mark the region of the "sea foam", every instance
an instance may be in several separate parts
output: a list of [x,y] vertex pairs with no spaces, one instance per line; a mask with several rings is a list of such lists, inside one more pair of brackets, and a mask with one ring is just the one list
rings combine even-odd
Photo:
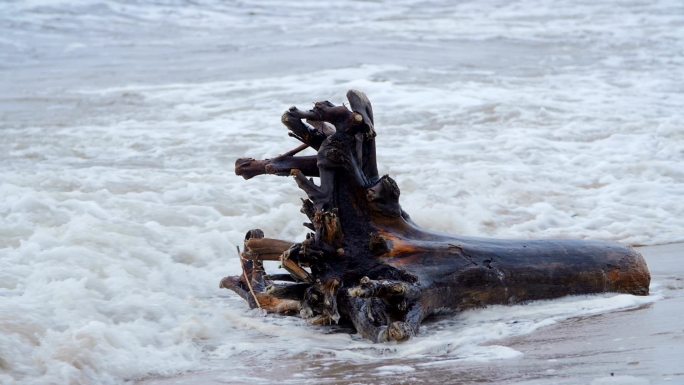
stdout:
[[657,244],[684,240],[684,189],[683,70],[681,9],[678,1],[657,1],[641,4],[612,1],[552,5],[540,0],[426,3],[419,1],[324,3],[311,1],[231,3],[227,2],[31,1],[0,4],[0,285],[0,384],[111,384],[192,370],[223,368],[235,379],[269,384],[273,378],[247,370],[254,359],[297,368],[304,359],[313,369],[369,361],[387,375],[429,364],[514,358],[522,353],[495,342],[575,317],[640,306],[656,299],[614,295],[569,298],[508,308],[494,307],[445,317],[422,326],[420,335],[407,345],[374,345],[346,332],[332,333],[294,318],[265,317],[231,293],[217,288],[220,277],[240,273],[236,250],[248,229],[262,228],[269,237],[301,241],[305,233],[299,198],[303,195],[288,178],[262,177],[247,181],[232,175],[236,157],[271,157],[296,146],[278,119],[291,104],[306,108],[316,99],[342,103],[347,88],[363,89],[373,102],[377,130],[379,167],[399,182],[402,206],[422,226],[451,233],[494,237],[607,239],[630,244]]

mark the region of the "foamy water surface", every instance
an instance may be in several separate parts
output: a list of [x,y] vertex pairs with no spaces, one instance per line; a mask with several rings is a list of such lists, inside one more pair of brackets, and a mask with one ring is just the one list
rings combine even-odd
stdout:
[[[269,157],[297,146],[279,123],[280,114],[291,105],[306,107],[316,99],[342,103],[347,88],[364,90],[374,104],[380,171],[396,178],[402,190],[402,205],[420,225],[450,233],[498,237],[607,239],[632,244],[658,244],[684,240],[684,82],[684,9],[680,1],[551,3],[538,0],[450,2],[407,1],[367,2],[70,1],[4,1],[0,9],[0,384],[118,384],[131,380],[221,367],[236,380],[267,384],[270,377],[247,370],[252,362],[310,363],[314,367],[377,360],[377,375],[407,373],[430,362],[506,359],[522,353],[495,343],[497,339],[525,334],[561,320],[639,306],[655,299],[617,295],[570,298],[509,308],[495,307],[442,318],[422,327],[420,337],[403,345],[374,345],[346,333],[331,333],[294,318],[264,317],[229,292],[217,289],[221,277],[239,272],[235,249],[248,229],[259,227],[270,237],[295,240],[304,237],[298,190],[287,178],[262,177],[247,181],[233,175],[233,161],[240,156]],[[293,384],[308,381],[295,375],[282,380]]]

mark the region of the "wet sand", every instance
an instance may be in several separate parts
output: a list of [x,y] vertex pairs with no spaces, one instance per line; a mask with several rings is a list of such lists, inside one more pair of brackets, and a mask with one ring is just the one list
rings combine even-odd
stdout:
[[[274,362],[254,362],[254,380],[245,383],[318,384],[532,384],[684,384],[684,323],[681,318],[684,313],[684,268],[680,262],[684,254],[684,243],[639,248],[647,260],[652,276],[651,291],[663,297],[653,303],[639,308],[567,320],[525,336],[496,341],[495,344],[512,348],[522,353],[516,358],[477,362],[456,359],[436,362],[416,359],[367,364],[338,365],[307,360]],[[210,385],[243,383],[235,380],[229,372],[207,371],[166,378],[156,378],[139,381],[136,385]]]

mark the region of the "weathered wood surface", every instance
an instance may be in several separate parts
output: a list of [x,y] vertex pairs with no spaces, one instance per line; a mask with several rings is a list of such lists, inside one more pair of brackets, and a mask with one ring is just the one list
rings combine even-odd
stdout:
[[[253,307],[260,307],[270,312],[299,315],[318,325],[349,321],[362,336],[375,341],[402,341],[417,333],[421,321],[438,310],[450,309],[455,311],[492,304],[506,304],[578,294],[613,292],[648,295],[650,274],[642,256],[631,248],[614,243],[578,240],[503,240],[454,236],[429,232],[416,226],[399,205],[399,188],[389,176],[378,177],[375,150],[375,130],[371,104],[362,92],[352,90],[347,93],[350,108],[319,101],[310,112],[292,108],[285,112],[281,120],[290,131],[290,135],[304,143],[299,147],[274,159],[260,160],[245,158],[236,161],[236,174],[248,179],[261,174],[292,175],[309,199],[303,200],[302,211],[311,221],[306,224],[312,231],[303,242],[291,242],[265,238],[262,230],[249,230],[241,256],[242,276],[223,278],[220,286],[235,291]],[[262,260],[279,260],[290,275],[268,276],[264,271]],[[298,152],[309,146],[317,150],[317,156],[295,156]],[[306,177],[319,177],[319,184]]]

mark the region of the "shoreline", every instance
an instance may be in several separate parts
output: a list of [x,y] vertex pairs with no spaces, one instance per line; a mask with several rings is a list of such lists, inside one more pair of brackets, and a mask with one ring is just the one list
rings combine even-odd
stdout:
[[[272,363],[278,369],[260,370],[254,383],[280,382],[290,384],[442,384],[457,378],[461,384],[480,384],[484,383],[525,385],[558,384],[645,384],[676,383],[684,381],[684,370],[680,370],[679,358],[684,352],[684,328],[679,323],[679,318],[684,310],[684,267],[676,263],[684,254],[684,242],[636,247],[645,257],[651,272],[651,295],[662,296],[653,302],[634,308],[630,308],[593,315],[570,318],[521,336],[501,339],[489,344],[520,352],[510,358],[480,361],[472,361],[455,359],[433,362],[408,361],[404,360],[332,365],[323,368],[323,374],[304,370],[305,363],[299,365]],[[232,379],[229,372],[212,370],[187,373],[176,376],[148,378],[133,383],[137,385],[208,385],[249,383]],[[279,378],[277,374],[286,374],[288,378]]]

